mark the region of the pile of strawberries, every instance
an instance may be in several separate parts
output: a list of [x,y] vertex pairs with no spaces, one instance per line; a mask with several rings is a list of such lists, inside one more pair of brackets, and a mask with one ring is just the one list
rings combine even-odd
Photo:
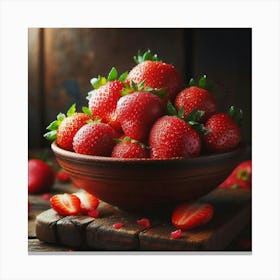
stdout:
[[217,102],[209,90],[206,76],[201,77],[197,84],[192,78],[188,87],[184,88],[182,78],[174,66],[160,61],[158,57],[149,51],[140,53],[134,58],[137,64],[130,72],[126,72],[119,76],[117,70],[113,67],[107,78],[101,76],[91,79],[93,90],[88,93],[88,107],[83,107],[81,112],[76,112],[75,103],[71,106],[66,115],[59,112],[56,120],[47,127],[48,132],[43,136],[52,141],[56,140],[57,145],[63,149],[82,154],[120,158],[152,158],[156,159],[177,158],[186,158],[199,156],[204,151],[217,153],[231,150],[237,147],[241,140],[240,124],[242,117],[242,111],[231,106],[228,113],[217,113]]

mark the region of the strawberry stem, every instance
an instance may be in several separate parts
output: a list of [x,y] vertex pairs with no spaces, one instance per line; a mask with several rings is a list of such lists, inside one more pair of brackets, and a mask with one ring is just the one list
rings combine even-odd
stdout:
[[233,106],[231,106],[228,111],[229,116],[237,123],[237,125],[241,127],[243,122],[243,111],[240,109]]
[[143,53],[139,50],[138,51],[138,55],[133,57],[136,64],[139,64],[145,61],[162,61],[158,58],[157,54],[152,54],[150,50],[148,49],[147,51]]

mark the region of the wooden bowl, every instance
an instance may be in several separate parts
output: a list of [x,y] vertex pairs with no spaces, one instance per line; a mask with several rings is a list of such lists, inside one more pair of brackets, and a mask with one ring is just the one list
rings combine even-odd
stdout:
[[53,142],[51,146],[59,164],[69,173],[74,185],[91,193],[106,202],[122,209],[140,211],[148,208],[166,205],[172,205],[179,202],[193,200],[206,194],[218,186],[231,172],[241,160],[245,148],[239,148],[233,151],[225,153],[186,159],[121,159],[106,157],[83,155],[61,149]]

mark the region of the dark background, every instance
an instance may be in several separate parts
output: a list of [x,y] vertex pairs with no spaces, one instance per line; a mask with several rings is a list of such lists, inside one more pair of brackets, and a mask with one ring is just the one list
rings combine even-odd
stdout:
[[243,133],[245,142],[251,144],[251,28],[205,28],[201,29],[167,28],[145,28],[141,29],[127,28],[30,28],[28,32],[28,126],[29,148],[42,148],[50,145],[42,136],[46,132],[45,128],[56,116],[60,112],[66,112],[70,105],[76,102],[79,108],[87,104],[86,95],[92,88],[89,82],[91,78],[100,75],[106,75],[114,65],[121,73],[132,68],[134,64],[133,57],[139,49],[144,50],[149,49],[156,54],[165,62],[173,64],[180,72],[186,84],[191,77],[199,78],[200,75],[206,74],[213,81],[215,88],[213,93],[218,101],[220,111],[225,111],[231,104],[243,109],[244,113]]

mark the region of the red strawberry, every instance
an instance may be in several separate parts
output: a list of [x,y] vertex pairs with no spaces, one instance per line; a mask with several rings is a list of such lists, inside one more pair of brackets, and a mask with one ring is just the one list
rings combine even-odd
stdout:
[[[184,109],[184,117],[185,117],[195,109],[199,110],[204,111],[205,115],[204,113],[202,120],[207,120],[210,116],[216,112],[216,102],[214,98],[211,93],[207,90],[203,88],[195,86],[191,86],[183,90],[176,96],[175,105],[175,106],[178,110],[183,107]],[[205,76],[200,79],[201,82],[201,79],[206,79],[206,77]]]
[[69,194],[65,193],[66,194],[59,194],[52,196],[50,200],[51,206],[57,213],[64,216],[73,215],[77,215],[80,211],[80,205],[81,203],[79,198],[73,194]]
[[96,122],[92,122],[85,125],[79,129],[75,136],[73,140],[73,147],[75,152],[81,154],[93,155],[98,156],[110,156],[115,143],[113,139],[114,135],[114,131],[110,125]]
[[252,185],[252,162],[250,159],[239,164],[228,177],[221,185],[220,183],[220,187],[225,188],[234,188],[251,189]]
[[174,209],[174,210],[172,214],[172,222],[175,227],[181,229],[185,230],[186,229],[190,229],[205,224],[210,221],[212,217],[214,212],[213,208],[210,204],[202,203],[184,203],[179,205]]
[[126,95],[119,99],[117,106],[117,118],[120,123],[123,130],[125,134],[133,139],[143,142],[148,138],[149,131],[154,122],[164,113],[164,107],[161,98],[149,92],[138,91],[131,94]]
[[49,191],[52,187],[54,182],[55,176],[53,169],[45,162],[39,159],[29,159],[28,162],[28,192],[31,193],[43,193],[41,192]]
[[211,132],[204,136],[205,143],[208,150],[214,152],[223,152],[228,151],[237,147],[241,140],[241,131],[238,122],[240,123],[242,116],[242,110],[235,111],[237,110],[232,106],[230,109],[229,114],[223,113],[219,113],[214,115],[207,120],[205,127]]
[[181,157],[185,158],[198,156],[200,152],[201,147],[201,143],[200,138],[197,132],[189,125],[183,120],[176,116],[163,116],[155,122],[150,132],[149,143],[151,150],[150,158],[168,158]]
[[[123,88],[123,84],[120,80],[116,80],[118,75],[116,68],[113,67],[109,74],[107,79],[102,77],[95,78],[91,80],[94,90],[90,92],[88,97],[89,101],[89,108],[93,116],[101,119],[101,121],[110,124],[114,129],[121,130],[120,125],[116,119],[116,107],[118,99],[121,97],[121,92]],[[122,79],[126,78],[125,74],[121,75]]]
[[[57,145],[63,149],[73,151],[73,147],[72,142],[73,142],[73,138],[78,130],[92,118],[88,114],[84,113],[76,113],[76,106],[74,103],[67,112],[67,118],[63,113],[58,114],[57,119],[50,124],[46,129],[51,130],[43,136],[48,140],[53,141],[56,139]],[[88,108],[84,107],[83,106],[83,110],[88,113]]]
[[81,204],[80,205],[80,212],[85,213],[86,213],[97,208],[99,204],[99,200],[93,195],[85,191],[79,191],[81,192],[73,193],[73,195],[77,196],[80,200]]
[[70,177],[68,173],[65,170],[61,169],[60,170],[56,172],[56,178],[59,182],[64,183],[66,183],[70,181]]
[[146,86],[158,89],[161,88],[165,88],[168,95],[166,99],[173,100],[178,92],[182,87],[182,80],[179,73],[176,68],[172,65],[159,61],[157,55],[152,55],[149,50],[142,55],[139,51],[137,57],[134,57],[135,61],[138,65],[135,66],[129,73],[126,80],[129,84],[132,80],[137,84],[142,83],[140,82],[145,81]]
[[147,158],[149,157],[149,153],[146,146],[138,141],[130,138],[131,137],[123,137],[122,139],[118,139],[118,142],[113,149],[112,153],[112,157],[117,158]]

